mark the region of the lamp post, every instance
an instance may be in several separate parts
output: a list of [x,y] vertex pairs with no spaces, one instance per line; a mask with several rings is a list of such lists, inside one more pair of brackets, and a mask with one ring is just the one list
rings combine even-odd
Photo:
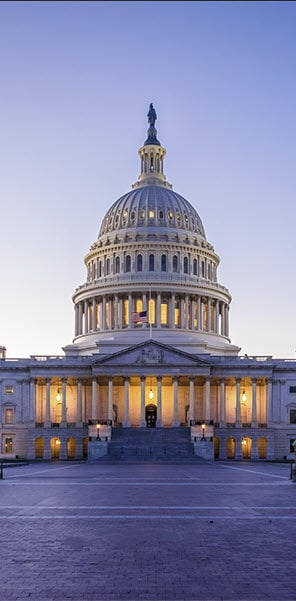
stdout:
[[200,440],[206,440],[205,435],[205,430],[206,426],[205,423],[202,423],[202,439]]

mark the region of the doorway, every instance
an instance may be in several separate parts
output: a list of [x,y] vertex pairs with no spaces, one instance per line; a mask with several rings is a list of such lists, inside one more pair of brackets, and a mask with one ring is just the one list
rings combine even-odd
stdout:
[[156,427],[157,412],[157,408],[155,404],[150,404],[146,406],[145,411],[145,416],[147,428],[152,428]]

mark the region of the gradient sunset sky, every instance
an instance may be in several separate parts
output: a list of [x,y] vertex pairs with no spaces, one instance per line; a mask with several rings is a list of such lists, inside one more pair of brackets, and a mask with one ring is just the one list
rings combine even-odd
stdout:
[[137,150],[146,140],[148,107],[152,101],[157,111],[158,139],[167,150],[165,173],[174,190],[190,201],[202,219],[208,240],[221,258],[217,279],[231,292],[230,331],[231,341],[240,347],[242,354],[295,358],[296,344],[296,252],[295,162],[296,130],[296,2],[10,2],[0,2],[0,171],[1,225],[0,248],[0,345],[6,346],[8,357],[62,354],[62,347],[71,343],[74,333],[73,291],[87,278],[83,258],[97,237],[102,218],[113,202],[130,189],[141,171]]

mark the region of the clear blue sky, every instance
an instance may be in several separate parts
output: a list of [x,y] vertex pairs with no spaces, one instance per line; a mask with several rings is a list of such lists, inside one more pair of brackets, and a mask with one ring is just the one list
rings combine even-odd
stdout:
[[74,313],[71,298],[75,288],[85,280],[84,256],[97,237],[101,220],[111,204],[131,187],[139,173],[138,149],[146,138],[148,104],[153,102],[158,114],[157,127],[159,140],[167,150],[165,172],[175,191],[186,197],[198,211],[205,227],[207,238],[221,258],[218,279],[231,291],[230,333],[232,342],[241,347],[243,353],[295,358],[296,342],[295,208],[296,2],[2,2],[0,6],[0,166],[1,229],[0,244],[0,345],[6,345],[8,357],[19,357],[34,354],[61,354],[63,346],[73,341]]

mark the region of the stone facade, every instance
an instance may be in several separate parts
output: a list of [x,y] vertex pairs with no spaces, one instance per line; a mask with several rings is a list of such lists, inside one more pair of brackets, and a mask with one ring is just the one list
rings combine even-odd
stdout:
[[[145,145],[140,149],[141,173],[132,190],[114,203],[103,219],[97,240],[91,247],[85,258],[87,272],[86,281],[76,289],[73,296],[75,319],[73,343],[64,347],[64,355],[8,359],[4,347],[0,347],[0,414],[1,456],[45,460],[57,458],[70,459],[87,457],[89,439],[100,438],[107,444],[104,428],[175,428],[204,427],[203,433],[213,443],[215,457],[222,459],[281,459],[289,457],[296,434],[296,362],[265,357],[240,356],[238,347],[231,343],[229,336],[230,293],[218,280],[219,257],[208,241],[199,215],[188,201],[173,191],[163,172],[163,163],[166,151],[157,140],[155,128],[150,127]],[[195,445],[200,449],[200,440],[195,436]]]

